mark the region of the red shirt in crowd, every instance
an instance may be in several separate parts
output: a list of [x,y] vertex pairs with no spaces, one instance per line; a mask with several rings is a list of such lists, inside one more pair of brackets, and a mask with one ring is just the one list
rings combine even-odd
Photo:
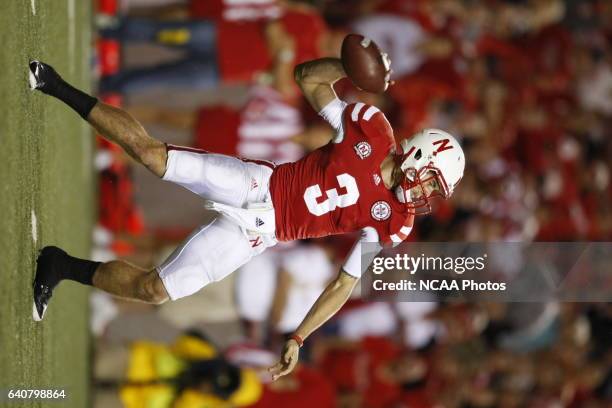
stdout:
[[297,160],[303,156],[303,149],[290,139],[304,130],[304,124],[298,109],[283,99],[282,95],[272,88],[264,86],[256,86],[251,89],[247,103],[240,110],[225,106],[206,106],[199,109],[195,132],[195,147],[211,152],[254,159],[270,160],[276,163],[283,163]]
[[384,365],[398,358],[402,352],[396,344],[385,338],[379,337],[366,337],[359,344],[356,349],[333,350],[325,355],[320,365],[322,370],[340,391],[349,392],[353,391],[361,394],[362,400],[361,406],[370,408],[385,407],[399,400],[402,396],[402,390],[398,384],[386,382],[378,374]]
[[273,408],[280,407],[303,408],[332,408],[336,407],[336,392],[333,386],[328,380],[327,376],[317,371],[302,364],[297,367],[292,375],[292,378],[279,380],[280,381],[290,381],[293,383],[283,389],[275,389],[275,386],[267,385],[264,389],[263,394],[259,401],[249,408]]
[[[272,66],[273,61],[268,48],[265,33],[267,21],[234,21],[222,20],[217,23],[217,46],[219,69],[222,81],[251,81],[256,74],[269,70]],[[320,15],[313,11],[305,10],[286,10],[279,20],[285,31],[295,40],[295,64],[320,57],[319,46],[322,34],[326,31],[326,26]]]
[[191,0],[189,4],[189,10],[192,18],[201,19],[212,19],[218,21],[222,20],[233,21],[257,21],[268,20],[280,17],[283,11],[281,6],[277,0],[260,0],[256,1],[248,0]]

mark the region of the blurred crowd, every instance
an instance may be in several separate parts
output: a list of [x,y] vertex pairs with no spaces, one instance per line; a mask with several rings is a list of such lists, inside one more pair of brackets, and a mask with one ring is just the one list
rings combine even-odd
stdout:
[[[428,126],[447,130],[461,140],[468,160],[464,177],[451,200],[436,203],[434,213],[418,220],[409,241],[610,241],[612,237],[612,191],[609,159],[612,155],[612,2],[601,0],[316,0],[304,2],[278,0],[98,1],[100,98],[124,107],[143,123],[191,133],[191,147],[279,163],[294,160],[331,140],[331,130],[305,102],[293,81],[293,66],[304,61],[324,57],[338,57],[342,38],[351,31],[371,37],[391,57],[394,85],[383,95],[366,94],[342,79],[335,88],[342,99],[376,104],[387,115],[399,141]],[[334,319],[307,340],[296,372],[273,383],[259,369],[274,362],[285,335],[291,333],[334,273],[354,238],[331,238],[270,249],[237,272],[233,292],[242,336],[233,344],[218,345],[204,334],[190,330],[168,346],[144,341],[130,345],[121,379],[98,378],[100,388],[120,389],[125,406],[143,407],[148,397],[165,407],[253,406],[258,407],[604,407],[612,405],[612,309],[609,304],[575,303],[466,303],[432,300],[418,303],[364,302],[356,294]],[[148,228],[133,194],[132,165],[121,151],[100,139],[96,160],[100,175],[100,219],[95,238],[98,257],[120,256],[154,262],[141,254],[156,251],[164,244],[180,241],[188,231],[162,232]],[[154,103],[129,103],[132,97],[157,89],[180,95],[185,90],[216,93],[220,86],[239,86],[245,90],[241,105],[164,106]],[[125,47],[133,43],[147,43],[177,51],[179,57],[153,64],[123,66]]]

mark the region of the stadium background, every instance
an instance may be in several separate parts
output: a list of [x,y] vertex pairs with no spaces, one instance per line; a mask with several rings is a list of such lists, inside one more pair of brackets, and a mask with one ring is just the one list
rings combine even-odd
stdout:
[[[219,355],[243,367],[275,359],[283,336],[300,313],[281,293],[299,293],[309,300],[329,277],[352,240],[334,239],[281,250],[240,272],[190,298],[157,308],[117,301],[70,283],[62,284],[42,325],[31,321],[31,283],[37,249],[57,243],[76,255],[104,260],[118,255],[144,266],[154,265],[207,216],[198,198],[152,178],[112,146],[90,137],[88,126],[58,102],[28,91],[26,63],[31,57],[52,63],[70,82],[84,89],[100,89],[100,97],[133,113],[157,137],[164,141],[277,160],[291,160],[330,137],[328,131],[295,94],[288,68],[297,60],[333,54],[345,32],[364,30],[390,52],[397,82],[384,97],[359,93],[345,81],[337,87],[343,97],[376,103],[388,115],[399,138],[426,126],[440,127],[462,137],[469,167],[454,198],[418,223],[411,239],[438,241],[527,241],[610,240],[610,116],[612,112],[611,30],[612,6],[607,1],[322,1],[309,3],[193,1],[168,7],[165,1],[31,2],[4,3],[0,16],[2,39],[0,90],[2,99],[0,160],[3,165],[0,274],[3,291],[0,303],[0,388],[65,388],[69,397],[64,402],[11,402],[11,406],[118,406],[120,394],[127,406],[167,406],[174,397],[166,383],[150,383],[160,375],[176,378],[177,368],[194,359],[209,361],[191,376],[200,379],[200,393],[182,393],[177,406],[233,406],[239,398],[263,394],[256,406],[426,407],[431,406],[543,406],[602,407],[610,403],[611,315],[609,304],[408,304],[364,303],[357,298],[309,341],[300,370],[278,383],[264,385],[243,368],[241,393],[220,380],[237,376]],[[122,16],[159,21],[211,18],[227,36],[217,42],[219,55],[242,43],[269,53],[269,59],[242,66],[218,64],[216,75],[188,80],[129,82],[122,71],[180,59],[199,26],[175,27],[154,39],[164,45],[129,42],[121,30]],[[274,43],[258,43],[252,33],[270,29],[279,17],[286,34],[275,32]],[[244,288],[257,287],[265,299],[247,296]],[[324,273],[312,274],[316,261]],[[304,274],[318,275],[300,282]]]

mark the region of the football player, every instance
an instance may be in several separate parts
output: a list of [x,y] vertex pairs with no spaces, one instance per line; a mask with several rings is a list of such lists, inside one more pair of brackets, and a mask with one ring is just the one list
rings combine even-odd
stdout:
[[209,208],[218,211],[218,216],[197,229],[159,266],[151,270],[145,270],[120,260],[102,263],[75,258],[55,246],[44,247],[38,258],[34,287],[33,318],[42,320],[54,289],[61,280],[67,279],[93,286],[120,297],[158,304],[190,295],[212,282],[220,280],[278,241],[285,241],[361,231],[362,235],[337,275],[324,290],[284,348],[279,363],[269,369],[275,379],[290,372],[296,366],[300,347],[308,336],[337,312],[347,299],[369,262],[362,262],[362,243],[370,243],[365,258],[372,260],[384,244],[399,244],[410,234],[415,215],[429,213],[433,197],[449,198],[462,177],[465,164],[462,148],[454,137],[441,130],[427,129],[396,145],[390,124],[378,108],[361,103],[347,104],[337,98],[332,85],[346,75],[340,59],[326,58],[299,64],[295,70],[295,79],[310,104],[336,131],[335,138],[328,144],[308,154],[299,161],[276,166],[269,162],[244,159],[166,144],[151,137],[140,124],[126,112],[101,102],[66,83],[51,66],[34,60],[29,65],[31,87],[62,100],[105,137],[121,146],[132,157],[162,179],[179,184],[204,198]]

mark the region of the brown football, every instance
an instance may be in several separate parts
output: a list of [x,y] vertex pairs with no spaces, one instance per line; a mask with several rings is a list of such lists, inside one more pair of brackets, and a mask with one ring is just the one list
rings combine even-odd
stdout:
[[358,34],[348,34],[343,41],[341,51],[341,58],[344,69],[347,75],[354,85],[363,90],[376,93],[384,92],[387,88],[389,81],[389,72],[388,65],[383,58],[383,54],[377,45],[370,39]]

